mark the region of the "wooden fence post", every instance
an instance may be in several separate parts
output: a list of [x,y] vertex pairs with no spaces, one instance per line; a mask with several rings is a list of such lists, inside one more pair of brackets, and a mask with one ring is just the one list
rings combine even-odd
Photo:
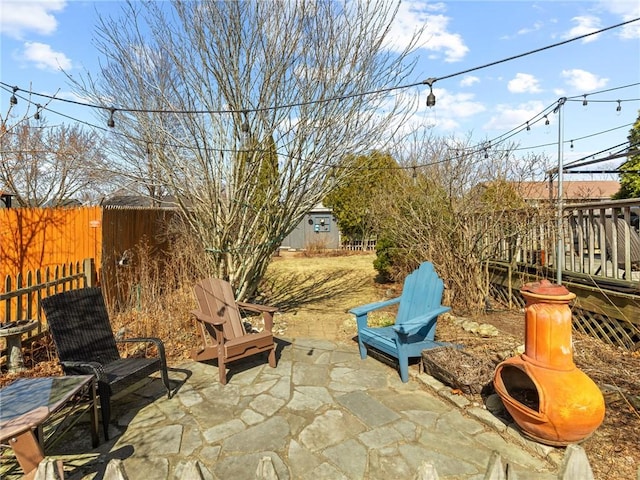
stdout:
[[91,287],[95,286],[95,280],[96,276],[95,271],[95,262],[93,258],[88,258],[83,260],[83,269],[85,277],[85,287]]

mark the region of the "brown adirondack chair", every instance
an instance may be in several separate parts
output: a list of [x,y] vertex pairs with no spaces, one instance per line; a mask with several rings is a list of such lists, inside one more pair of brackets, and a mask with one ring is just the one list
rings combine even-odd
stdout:
[[[203,361],[217,359],[220,381],[224,386],[227,382],[226,369],[228,363],[268,351],[268,362],[271,367],[276,367],[275,348],[275,342],[272,334],[273,322],[273,314],[277,311],[276,307],[259,305],[236,301],[231,285],[224,280],[213,278],[208,278],[197,283],[194,288],[199,308],[191,312],[196,319],[203,346],[192,349],[191,358],[197,361]],[[264,330],[259,333],[253,333],[247,332],[240,314],[240,309],[263,314]]]

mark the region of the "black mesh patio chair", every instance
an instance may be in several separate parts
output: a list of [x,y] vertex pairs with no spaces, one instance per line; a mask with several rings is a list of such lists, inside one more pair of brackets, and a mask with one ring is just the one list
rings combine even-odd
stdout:
[[[119,340],[115,339],[102,293],[99,288],[83,288],[53,295],[40,300],[64,372],[68,375],[94,374],[97,380],[105,439],[108,440],[108,427],[110,419],[110,397],[154,373],[160,371],[162,381],[171,399],[171,391],[168,377],[164,345],[159,338],[131,338]],[[133,342],[152,343],[157,347],[158,356],[146,358],[121,358],[116,342]]]

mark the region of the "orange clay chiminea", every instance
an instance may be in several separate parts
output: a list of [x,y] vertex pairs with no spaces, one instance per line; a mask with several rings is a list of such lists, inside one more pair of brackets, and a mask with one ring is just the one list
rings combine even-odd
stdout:
[[581,441],[593,433],[600,425],[604,418],[605,408],[603,396],[596,384],[574,364],[572,346],[572,316],[568,303],[576,297],[563,286],[543,281],[524,285],[520,291],[526,300],[525,315],[525,354],[511,358],[498,365],[494,377],[494,385],[506,408],[525,435],[545,444],[560,446]]

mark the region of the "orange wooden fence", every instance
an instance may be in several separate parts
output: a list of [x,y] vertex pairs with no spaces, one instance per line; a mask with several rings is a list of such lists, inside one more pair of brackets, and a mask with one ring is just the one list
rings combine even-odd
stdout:
[[[32,271],[79,261],[86,258],[93,258],[95,262],[95,269],[100,270],[102,254],[102,207],[61,208],[20,208],[0,209],[0,278],[12,277]],[[5,284],[0,287],[0,293],[4,292]]]

